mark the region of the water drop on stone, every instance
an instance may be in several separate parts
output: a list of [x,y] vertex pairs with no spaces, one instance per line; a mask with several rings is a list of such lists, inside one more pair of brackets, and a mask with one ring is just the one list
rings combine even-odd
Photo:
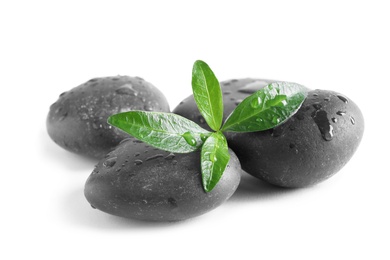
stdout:
[[320,110],[316,110],[318,111],[313,112],[312,117],[317,125],[324,140],[328,141],[332,140],[333,136],[333,127],[328,120],[326,111]]
[[68,113],[67,112],[63,114],[59,119],[59,121],[62,121],[67,117]]
[[335,113],[340,116],[343,116],[347,113],[343,111],[339,111]]
[[342,101],[347,104],[348,103],[348,99],[345,97],[341,95],[337,95],[338,98]]
[[318,103],[314,103],[313,106],[316,110],[318,110],[322,108],[322,105]]
[[165,156],[162,154],[157,154],[153,156],[151,156],[145,159],[147,160],[144,161],[148,161],[163,157]]
[[144,162],[141,160],[135,160],[134,163],[136,165],[140,165]]
[[239,105],[243,100],[242,99],[238,99],[237,101],[236,99],[235,105]]
[[350,120],[353,125],[355,125],[355,120],[351,115]]
[[149,104],[148,104],[144,106],[145,111],[152,111],[155,109]]
[[116,163],[117,157],[114,157],[110,158],[104,161],[103,166],[106,166],[104,167],[109,168],[115,165]]
[[190,132],[187,132],[182,135],[182,136],[188,144],[194,147],[197,145],[196,139],[194,137]]
[[122,141],[121,140],[119,144],[122,144],[131,140],[131,138],[128,138],[124,139]]
[[175,156],[175,154],[171,153],[169,154],[164,158],[167,160],[172,160]]
[[336,120],[338,119],[333,117],[332,120],[334,123],[337,123],[338,120]]
[[115,93],[119,94],[120,95],[128,95],[137,96],[138,94],[138,92],[132,88],[134,87],[129,83],[128,83],[126,84],[125,84],[121,86],[117,89],[116,88]]

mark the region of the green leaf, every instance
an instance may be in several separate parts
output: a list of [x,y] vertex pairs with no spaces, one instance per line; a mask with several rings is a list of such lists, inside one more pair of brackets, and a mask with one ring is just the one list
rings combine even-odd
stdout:
[[201,152],[201,159],[202,179],[204,190],[209,193],[216,185],[220,179],[230,159],[230,155],[228,151],[227,141],[224,135],[220,132],[215,132],[210,135],[205,142],[202,147]]
[[302,104],[307,95],[307,88],[299,84],[286,82],[275,82],[256,92],[242,101],[230,115],[225,122],[222,128],[222,131],[238,132],[250,132],[261,131],[273,128],[282,123],[295,114]]
[[202,115],[212,130],[218,131],[221,126],[223,118],[223,102],[221,89],[218,81],[213,72],[207,64],[203,61],[197,60],[194,64],[192,74],[192,87],[195,100],[199,110]]
[[172,152],[181,153],[186,153],[194,151],[201,147],[204,141],[211,133],[197,125],[197,124],[185,118],[175,114],[170,113],[137,111],[131,111],[113,115],[108,118],[108,123],[153,146],[160,149]]

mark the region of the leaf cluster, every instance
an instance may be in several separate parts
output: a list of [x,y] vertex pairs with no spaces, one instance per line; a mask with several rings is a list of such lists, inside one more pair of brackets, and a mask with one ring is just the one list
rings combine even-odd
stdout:
[[227,142],[223,132],[249,132],[262,131],[273,128],[281,124],[297,112],[307,95],[307,89],[299,84],[287,82],[278,82],[272,83],[244,99],[228,117],[223,123],[223,98],[221,88],[218,80],[211,69],[205,62],[199,60],[194,63],[192,74],[192,88],[197,107],[207,123],[214,132],[207,131],[192,121],[178,115],[170,113],[137,111],[131,111],[113,115],[108,118],[108,123],[126,132],[140,140],[162,150],[179,153],[188,153],[201,149],[201,166],[203,187],[206,192],[210,191],[216,186],[227,166],[230,159]]

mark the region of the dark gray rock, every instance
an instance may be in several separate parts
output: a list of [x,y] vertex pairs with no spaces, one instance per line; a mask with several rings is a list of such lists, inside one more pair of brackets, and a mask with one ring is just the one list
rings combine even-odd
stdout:
[[[313,90],[297,113],[283,124],[273,129],[267,131],[251,133],[226,133],[229,146],[235,151],[241,163],[243,170],[256,177],[278,186],[295,188],[309,186],[320,182],[328,178],[340,170],[350,159],[356,150],[362,138],[364,130],[364,120],[361,112],[354,102],[343,95],[333,91]],[[233,102],[238,99],[242,99],[251,94],[251,90],[257,83],[251,84],[255,79],[243,79],[228,85],[221,83],[224,92],[229,91],[228,95],[224,94],[225,118],[234,108]],[[173,112],[194,120],[200,116],[195,104],[192,97],[188,97],[182,104],[175,108]],[[262,80],[257,80],[260,90]],[[200,117],[199,122],[204,120]]]
[[85,83],[61,94],[56,102],[51,105],[49,113],[47,117],[47,131],[52,140],[65,149],[69,151],[97,158],[101,158],[111,150],[122,140],[128,137],[128,134],[107,124],[107,119],[110,115],[131,110],[161,111],[165,112],[169,112],[169,106],[167,101],[163,94],[153,85],[138,77],[121,76],[92,79]]
[[104,158],[97,165],[85,184],[85,197],[93,207],[105,212],[122,217],[151,221],[178,221],[198,216],[218,207],[231,196],[239,185],[241,168],[238,159],[230,149],[230,162],[219,183],[211,192],[207,193],[203,190],[200,169],[200,152],[196,152],[184,154],[175,154],[150,147],[140,141],[130,138],[125,140]]

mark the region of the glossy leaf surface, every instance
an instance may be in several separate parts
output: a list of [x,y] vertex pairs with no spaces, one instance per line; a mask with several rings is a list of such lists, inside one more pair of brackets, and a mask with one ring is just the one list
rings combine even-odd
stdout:
[[201,159],[202,179],[204,190],[209,193],[217,184],[226,168],[227,165],[230,159],[230,155],[228,151],[227,141],[224,135],[220,132],[216,132],[211,134],[207,139],[203,145],[201,151]]
[[230,115],[227,119],[222,128],[222,131],[239,132],[250,132],[261,131],[273,128],[281,124],[297,112],[307,95],[307,88],[299,84],[286,82],[275,82],[254,93],[242,101]]
[[197,125],[197,124],[185,118],[175,114],[158,112],[132,111],[112,115],[108,119],[108,123],[126,132],[140,140],[162,150],[179,153],[186,153],[194,151],[198,149],[202,146],[203,142],[211,133]]
[[212,130],[218,131],[221,127],[223,116],[223,105],[222,94],[220,86],[218,81],[213,72],[210,68],[205,62],[199,60],[194,63],[192,74],[192,87],[195,100],[199,110],[202,115]]

